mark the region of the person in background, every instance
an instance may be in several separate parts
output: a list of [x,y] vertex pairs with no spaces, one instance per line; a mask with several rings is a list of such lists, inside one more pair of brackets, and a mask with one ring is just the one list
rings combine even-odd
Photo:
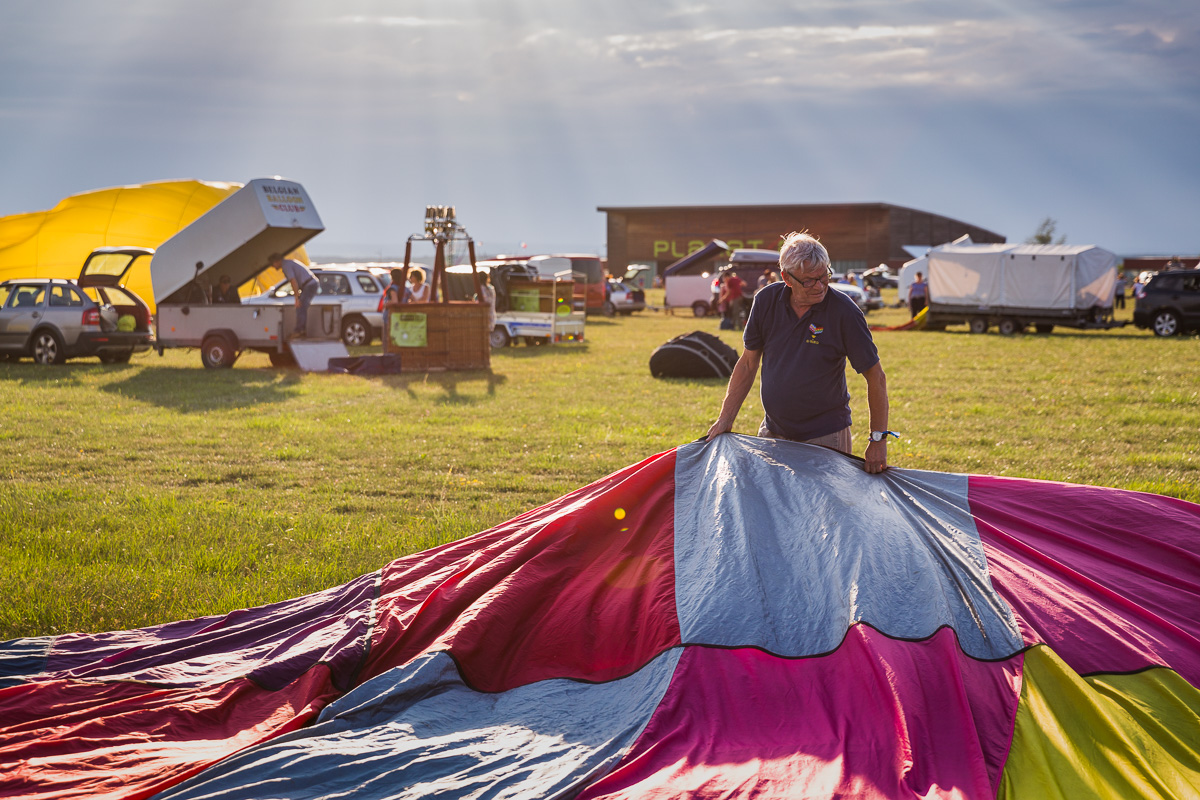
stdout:
[[478,300],[488,305],[488,321],[486,330],[490,336],[496,324],[496,293],[494,288],[490,282],[490,274],[485,271],[479,271],[480,288]]
[[757,282],[756,291],[760,290],[772,282],[772,272],[768,269],[764,269],[762,274],[759,277]]
[[1183,264],[1179,256],[1175,255],[1170,258],[1170,260],[1164,265],[1163,269],[1184,269]]
[[720,302],[723,307],[726,323],[723,327],[730,329],[741,329],[745,300],[744,296],[745,284],[735,271],[729,271],[722,285]]
[[214,287],[211,302],[214,304],[240,304],[241,300],[240,296],[236,288],[232,286],[230,275],[222,275],[216,287]]
[[431,291],[430,286],[425,282],[426,276],[424,270],[418,267],[410,268],[409,278],[410,282],[411,300],[408,302],[419,303],[425,303],[429,302]]
[[378,309],[383,312],[383,334],[385,341],[391,334],[391,313],[400,308],[402,304],[411,301],[411,290],[405,285],[403,269],[393,267],[390,271],[390,283],[385,289]]
[[1125,298],[1126,297],[1127,277],[1125,271],[1119,271],[1114,292],[1114,308],[1119,308],[1123,309],[1126,307]]
[[910,312],[910,316],[915,318],[918,313],[926,307],[928,288],[923,276],[922,272],[916,272],[915,279],[908,289],[908,301]]
[[889,408],[885,375],[865,317],[851,298],[828,287],[832,274],[829,255],[824,246],[807,232],[788,234],[779,254],[784,283],[770,285],[755,297],[744,335],[744,350],[733,371],[719,415],[706,434],[709,440],[730,430],[758,372],[762,368],[761,400],[766,413],[758,432],[759,436],[792,440],[825,446],[849,454],[851,450],[851,416],[845,366],[847,362],[866,379],[871,432],[865,453],[865,471],[878,474],[887,468],[887,437],[897,435],[887,429]]
[[320,288],[319,281],[311,271],[301,263],[293,259],[286,259],[279,253],[272,253],[269,257],[270,265],[280,270],[292,286],[296,308],[296,326],[291,338],[302,338],[306,337],[308,311]]

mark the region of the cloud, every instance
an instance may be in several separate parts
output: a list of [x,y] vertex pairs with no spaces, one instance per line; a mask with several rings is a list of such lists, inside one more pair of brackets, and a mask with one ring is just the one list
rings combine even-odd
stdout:
[[332,22],[337,25],[350,25],[413,28],[431,28],[454,27],[463,25],[465,21],[448,18],[436,18],[377,16],[352,15],[335,18]]

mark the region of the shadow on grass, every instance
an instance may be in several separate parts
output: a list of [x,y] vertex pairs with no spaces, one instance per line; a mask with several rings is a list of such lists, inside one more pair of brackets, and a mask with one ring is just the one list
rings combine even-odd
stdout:
[[729,382],[728,378],[713,377],[711,378],[677,378],[679,377],[654,376],[656,380],[664,383],[681,386],[709,387],[716,386],[725,387]]
[[103,391],[185,413],[205,412],[223,408],[281,402],[293,396],[300,381],[300,373],[281,373],[264,370],[224,370],[190,369],[171,367],[141,367],[124,380],[113,381],[99,388]]
[[580,357],[588,353],[588,346],[586,342],[568,343],[553,345],[512,345],[501,351],[505,357],[516,359],[528,359],[533,358],[549,360],[559,360]]
[[59,365],[43,365],[26,359],[21,361],[0,361],[0,380],[12,380],[24,385],[34,385],[50,383],[81,383],[80,378],[98,373],[115,373],[126,372],[136,367],[129,364],[103,364],[95,360],[70,361]]
[[[1148,337],[1145,333],[1117,332],[1106,330],[1089,330],[1068,328],[1064,326],[1055,328],[1054,332],[1046,333],[1040,333],[1029,331],[1008,335],[1004,335],[992,330],[984,334],[975,334],[967,330],[936,330],[906,331],[902,333],[916,332],[974,338],[987,337],[1016,340],[1026,337],[1035,338],[1041,340],[1059,338],[1076,338],[1129,339],[1145,340],[1159,337]],[[1190,338],[1185,336],[1176,338]]]
[[443,390],[444,396],[433,399],[436,403],[444,405],[469,405],[479,402],[480,397],[461,393],[459,389],[460,384],[471,384],[486,381],[486,394],[490,397],[495,395],[496,387],[506,382],[508,378],[502,374],[497,374],[490,370],[449,371],[376,376],[385,386],[406,392],[414,400],[419,398],[414,386],[437,386]]

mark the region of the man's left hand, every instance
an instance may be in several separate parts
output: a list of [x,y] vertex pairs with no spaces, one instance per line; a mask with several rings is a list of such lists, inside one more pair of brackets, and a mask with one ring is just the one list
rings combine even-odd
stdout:
[[868,443],[864,456],[865,460],[865,470],[869,473],[876,474],[881,473],[887,469],[887,443],[883,441],[877,442],[872,441]]

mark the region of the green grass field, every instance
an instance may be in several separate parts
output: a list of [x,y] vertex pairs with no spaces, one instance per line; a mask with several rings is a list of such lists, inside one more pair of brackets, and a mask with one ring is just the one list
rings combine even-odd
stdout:
[[[586,344],[545,348],[513,347],[493,354],[491,371],[365,378],[274,370],[261,354],[248,354],[230,371],[205,371],[193,350],[136,356],[128,366],[102,366],[94,358],[54,368],[0,362],[0,638],[137,627],[267,603],[334,586],[404,555],[484,529],[648,456],[698,438],[715,417],[724,391],[724,381],[655,380],[646,365],[655,346],[695,328],[716,331],[718,321],[646,311],[624,319],[588,319]],[[1107,332],[1057,332],[1048,336],[969,335],[963,327],[942,332],[877,332],[891,396],[891,428],[904,434],[889,450],[895,467],[1029,477],[1151,491],[1200,502],[1200,338],[1158,339],[1131,327]],[[857,454],[863,450],[866,425],[864,382],[851,374]],[[735,430],[753,433],[762,414],[754,391]],[[904,310],[871,313],[872,324],[896,324],[908,318]],[[740,351],[739,334],[721,334]]]

